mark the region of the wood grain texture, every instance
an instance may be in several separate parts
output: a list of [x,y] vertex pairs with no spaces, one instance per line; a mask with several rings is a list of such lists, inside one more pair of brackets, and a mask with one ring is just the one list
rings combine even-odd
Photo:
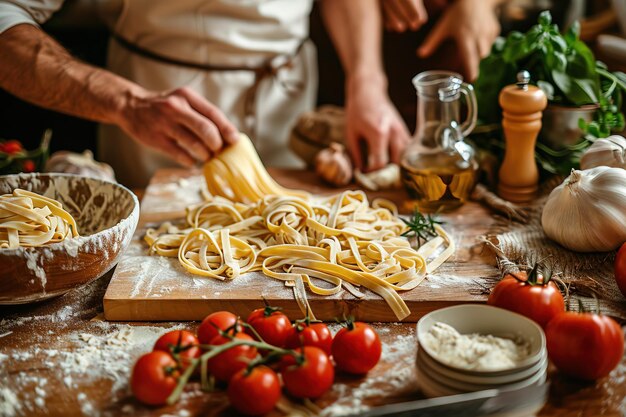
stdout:
[[[195,276],[185,271],[179,264],[177,259],[147,255],[147,246],[142,240],[146,227],[166,221],[174,221],[182,216],[187,205],[200,201],[200,191],[203,179],[198,173],[179,170],[164,170],[158,172],[147,189],[142,203],[140,224],[127,252],[118,265],[103,301],[106,320],[132,321],[200,320],[212,311],[226,309],[245,317],[254,309],[262,306],[265,299],[270,305],[282,307],[291,320],[302,316],[291,290],[281,282],[267,277],[259,272],[248,273],[232,281],[222,281]],[[456,242],[457,250],[449,260],[414,289],[400,293],[412,312],[406,321],[415,321],[429,311],[454,304],[485,301],[484,282],[495,279],[499,276],[492,253],[484,251],[477,238],[486,233],[494,221],[490,213],[478,204],[468,203],[459,210],[443,217],[446,229]],[[333,296],[319,296],[308,292],[310,306],[319,320],[332,321],[336,318],[351,316],[363,321],[393,322],[397,319],[385,301],[374,293],[366,292],[366,297],[360,300],[343,291]],[[278,182],[287,187],[300,188],[319,194],[338,191],[320,185],[309,172],[275,171],[274,176]],[[383,197],[393,200],[401,207],[405,206],[406,196],[403,190],[371,194],[370,198]]]

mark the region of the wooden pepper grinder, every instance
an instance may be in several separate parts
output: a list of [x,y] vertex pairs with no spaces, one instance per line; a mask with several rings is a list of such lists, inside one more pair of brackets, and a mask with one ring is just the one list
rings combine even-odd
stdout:
[[517,74],[518,84],[506,86],[499,94],[499,103],[503,110],[503,119],[502,123],[506,143],[505,156],[499,172],[498,194],[503,198],[512,202],[522,203],[532,201],[537,195],[539,174],[535,160],[535,146],[537,137],[542,125],[542,111],[547,107],[547,98],[541,89],[535,86],[529,86],[530,76],[529,71],[522,71]]

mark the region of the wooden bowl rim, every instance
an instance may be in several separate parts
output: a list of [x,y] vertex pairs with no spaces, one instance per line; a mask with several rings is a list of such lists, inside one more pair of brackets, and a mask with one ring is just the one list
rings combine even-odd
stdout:
[[[55,173],[27,173],[0,175],[0,182],[5,179],[19,177],[29,177],[36,178],[40,177],[61,178],[66,177],[76,179],[91,180],[102,184],[111,185],[119,188],[130,196],[134,204],[128,216],[121,219],[115,224],[109,227],[89,235],[81,235],[73,239],[83,240],[83,244],[90,240],[99,238],[101,234],[107,233],[114,228],[121,228],[122,224],[129,222],[135,217],[137,224],[139,216],[139,201],[136,195],[129,189],[123,185],[116,182],[75,174],[65,173]],[[0,249],[0,255],[5,256],[9,256],[27,250],[41,250],[46,249],[54,251],[59,250],[65,251],[65,241],[40,246],[23,246],[12,249]]]

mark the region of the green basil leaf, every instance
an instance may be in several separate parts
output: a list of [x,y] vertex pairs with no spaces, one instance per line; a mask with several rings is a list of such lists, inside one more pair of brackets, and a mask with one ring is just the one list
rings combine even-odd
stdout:
[[569,44],[573,44],[575,42],[579,40],[580,32],[580,25],[579,21],[574,21],[567,31],[566,32],[564,36],[565,41]]
[[546,10],[541,12],[539,16],[538,21],[540,25],[546,26],[550,25],[552,21],[552,17],[550,11]]
[[550,37],[550,40],[552,44],[554,50],[559,52],[562,53],[566,52],[568,48],[568,44],[566,42],[561,36],[560,34],[555,36],[554,35]]
[[598,99],[596,92],[596,84],[591,80],[574,78],[570,75],[564,72],[556,70],[552,70],[551,74],[556,86],[560,89],[571,104],[578,106],[588,104],[592,104],[597,103]]

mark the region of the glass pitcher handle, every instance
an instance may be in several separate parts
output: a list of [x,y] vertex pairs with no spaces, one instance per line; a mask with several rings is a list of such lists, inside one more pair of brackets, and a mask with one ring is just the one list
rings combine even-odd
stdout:
[[473,87],[471,84],[463,82],[460,87],[461,93],[466,96],[467,114],[467,118],[465,122],[460,126],[462,133],[463,137],[467,137],[473,130],[476,124],[477,118],[477,102]]

